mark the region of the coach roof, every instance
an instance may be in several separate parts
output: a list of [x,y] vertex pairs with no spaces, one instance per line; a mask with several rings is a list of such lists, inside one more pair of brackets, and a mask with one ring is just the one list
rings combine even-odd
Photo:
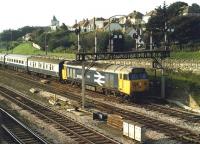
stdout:
[[25,59],[23,58],[28,59],[26,58],[30,57],[30,55],[26,55],[14,54],[10,54],[6,55],[6,58],[16,58]]
[[51,58],[53,59],[49,58],[38,57],[33,56],[29,58],[29,61],[31,61],[44,62],[49,63],[58,64],[64,61],[65,60],[57,59],[56,59]]

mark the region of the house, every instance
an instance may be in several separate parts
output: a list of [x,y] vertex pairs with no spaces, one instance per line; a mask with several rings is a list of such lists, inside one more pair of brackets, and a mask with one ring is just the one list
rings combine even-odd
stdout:
[[24,41],[31,41],[32,39],[31,33],[27,33],[26,35],[22,37]]
[[101,30],[105,27],[104,26],[105,19],[101,17],[99,18],[94,18],[89,21],[88,28],[87,26],[88,31],[94,31],[95,29],[97,30]]
[[119,18],[119,24],[125,24],[127,21],[127,17],[123,17],[125,16]]
[[52,31],[58,30],[57,29],[59,26],[59,22],[54,15],[53,18],[51,21],[51,26],[50,26]]
[[101,17],[99,18],[95,18],[95,21],[96,29],[103,29],[104,25],[104,23],[105,19]]
[[139,12],[135,11],[134,11],[128,15],[127,18],[127,19],[131,21],[131,24],[136,25],[143,23],[142,22],[142,20],[143,14]]
[[144,24],[148,23],[149,19],[153,16],[156,16],[157,13],[156,10],[153,10],[147,13],[142,17],[143,23]]
[[78,25],[81,29],[81,32],[88,32],[89,30],[88,31],[89,20],[88,19],[84,19],[78,23]]
[[83,19],[83,20],[77,23],[77,20],[76,20],[74,25],[72,26],[71,31],[75,31],[75,30],[80,28],[82,30],[79,32],[87,32],[87,30],[88,32],[87,27],[89,23],[88,19]]
[[101,17],[99,18],[94,18],[90,20],[86,19],[84,19],[81,21],[77,23],[77,20],[75,23],[72,27],[72,31],[73,31],[79,27],[81,28],[81,32],[87,32],[94,31],[96,27],[97,30],[102,30],[104,27],[104,23],[105,19]]
[[104,27],[104,31],[110,31],[108,30],[113,31],[119,31],[117,30],[123,31],[123,27],[118,23],[110,23],[110,27],[108,22]]

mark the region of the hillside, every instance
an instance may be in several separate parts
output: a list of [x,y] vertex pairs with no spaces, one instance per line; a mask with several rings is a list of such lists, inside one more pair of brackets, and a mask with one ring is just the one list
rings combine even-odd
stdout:
[[25,42],[21,44],[14,48],[11,52],[13,52],[15,54],[22,54],[27,55],[44,54],[44,52],[33,47],[31,42]]
[[[23,43],[22,43],[13,49],[14,50],[9,51],[9,53],[17,54],[32,55],[45,55],[45,51],[39,50],[33,47],[31,42],[25,42]],[[74,54],[64,53],[56,53],[48,52],[48,56],[52,56],[61,57],[69,59],[74,59],[75,57],[75,55]]]

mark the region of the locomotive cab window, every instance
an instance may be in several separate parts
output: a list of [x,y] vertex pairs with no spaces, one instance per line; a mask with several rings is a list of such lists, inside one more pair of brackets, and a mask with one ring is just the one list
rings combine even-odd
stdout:
[[129,80],[128,75],[126,74],[124,74],[124,80]]
[[147,79],[147,73],[145,72],[141,72],[143,73],[133,73],[129,74],[129,76],[130,80],[134,80],[143,79]]

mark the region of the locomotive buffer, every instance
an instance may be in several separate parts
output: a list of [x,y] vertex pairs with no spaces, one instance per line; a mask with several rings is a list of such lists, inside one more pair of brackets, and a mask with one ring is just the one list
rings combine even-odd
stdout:
[[[161,50],[159,51],[141,51],[123,52],[115,52],[109,53],[111,52],[105,53],[77,53],[76,56],[76,61],[81,61],[82,63],[82,107],[84,110],[85,104],[85,77],[87,70],[85,70],[85,62],[88,61],[108,60],[120,59],[124,59],[143,58],[152,58],[153,60],[153,68],[160,69],[161,69],[161,75],[162,73],[161,80],[161,98],[165,98],[165,82],[164,73],[164,69],[162,65],[162,60],[166,58],[170,57],[170,51],[168,50]],[[160,59],[160,63],[159,61]]]

